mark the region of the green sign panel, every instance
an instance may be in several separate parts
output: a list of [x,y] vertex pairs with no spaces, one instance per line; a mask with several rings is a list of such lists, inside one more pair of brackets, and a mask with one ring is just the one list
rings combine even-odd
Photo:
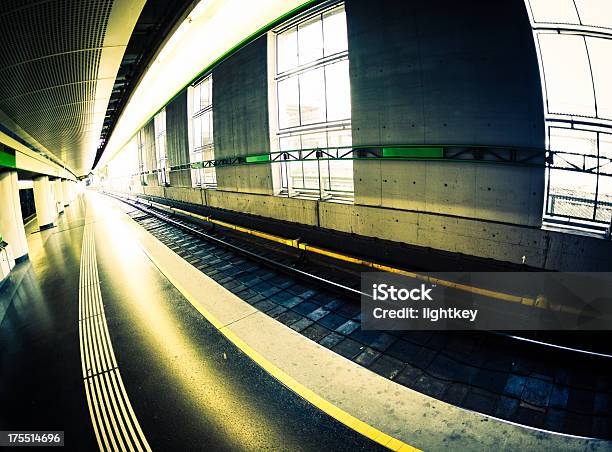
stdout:
[[5,146],[0,145],[0,167],[16,168],[16,161],[15,150],[12,149]]
[[396,158],[444,158],[444,151],[442,147],[416,147],[394,148],[383,148],[383,157]]
[[257,155],[247,156],[246,159],[246,163],[258,163],[269,162],[270,160],[270,154],[260,154],[262,155]]

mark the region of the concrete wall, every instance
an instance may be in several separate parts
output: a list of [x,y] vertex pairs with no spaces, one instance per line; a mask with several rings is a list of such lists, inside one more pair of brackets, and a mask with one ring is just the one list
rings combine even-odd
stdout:
[[[549,230],[463,218],[449,218],[442,215],[330,202],[191,188],[163,187],[145,187],[145,194],[278,220],[310,227],[314,227],[445,251],[518,264],[524,263],[530,266],[544,269],[566,271],[612,271],[612,241],[605,241],[597,238],[563,233]],[[405,262],[411,262],[410,256],[405,256]]]
[[[187,92],[183,91],[170,102],[166,107],[166,141],[169,166],[174,166],[186,164],[190,162],[189,155],[188,120],[187,111]],[[170,186],[179,186],[192,187],[190,170],[181,170],[179,171],[171,171],[169,175]]]
[[459,162],[440,162],[354,161],[355,190],[355,204],[385,207],[386,208],[435,213],[451,217],[455,216],[539,227],[542,220],[542,206],[544,195],[543,168],[520,167],[503,164]]
[[[144,151],[143,160],[148,171],[157,168],[157,162],[155,146],[155,135],[154,120],[152,119],[142,128],[142,137],[144,141],[144,146],[143,153]],[[145,179],[147,186],[152,187],[160,186],[157,174],[147,174]]]
[[[236,53],[213,70],[213,128],[216,158],[221,158],[239,155],[259,154],[269,152],[268,95],[267,64],[267,36],[262,36]],[[270,165],[217,167],[217,185],[219,189],[242,192],[271,194],[273,189]]]
[[204,204],[205,202],[203,198],[203,192],[200,188],[182,187],[174,187],[166,187],[161,195],[155,195],[158,196],[162,196],[172,200],[195,204]]
[[[523,2],[478,0],[467,2],[444,0],[413,2],[351,0],[346,2],[351,84],[353,145],[392,144],[450,144],[543,147],[545,138],[539,73],[531,29]],[[367,162],[355,161],[355,203],[461,216],[535,226],[541,223],[544,182],[544,170],[522,167],[440,162]]]
[[[530,28],[522,0],[455,2],[444,0],[414,2],[346,0],[347,9],[354,145],[403,144],[457,144],[544,147],[543,115],[537,62]],[[612,242],[540,229],[544,182],[544,169],[490,163],[355,161],[355,205],[272,196],[271,165],[254,165],[217,168],[218,190],[203,190],[177,186],[157,187],[157,176],[149,176],[149,185],[141,189],[146,194],[294,223],[467,255],[515,263],[556,270],[612,270]],[[262,153],[269,150],[267,48],[265,35],[213,69],[214,139],[216,158]],[[145,127],[147,140],[154,139],[151,123]],[[147,158],[156,158],[152,141]]]

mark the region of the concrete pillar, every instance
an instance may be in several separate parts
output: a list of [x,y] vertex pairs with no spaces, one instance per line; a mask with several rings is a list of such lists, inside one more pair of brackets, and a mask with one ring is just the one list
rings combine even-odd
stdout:
[[0,233],[5,241],[11,246],[15,260],[18,261],[27,257],[28,253],[28,247],[23,220],[19,195],[18,180],[16,171],[0,172]]
[[69,205],[72,201],[72,197],[70,193],[70,187],[71,181],[66,179],[65,179],[63,180],[62,181],[62,192],[63,196],[64,206],[69,206]]
[[57,216],[57,211],[54,197],[52,184],[47,176],[35,177],[33,181],[34,198],[37,216],[39,226],[40,230],[52,227]]
[[60,214],[64,212],[64,206],[63,191],[62,180],[58,178],[54,181],[55,185],[55,191],[56,199],[55,197],[57,211],[59,215]]
[[77,193],[76,188],[76,183],[73,181],[69,181],[70,193],[70,197],[71,201],[74,201],[76,197]]

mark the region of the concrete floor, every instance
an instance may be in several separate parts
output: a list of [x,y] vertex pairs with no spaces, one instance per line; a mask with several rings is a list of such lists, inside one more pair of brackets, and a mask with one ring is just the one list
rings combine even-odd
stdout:
[[[133,443],[135,450],[230,450],[378,450],[382,447],[346,426],[347,415],[367,433],[382,432],[399,447],[429,450],[611,450],[609,442],[552,434],[510,424],[456,407],[412,390],[371,371],[322,346],[254,308],[180,257],[129,217],[126,204],[90,192],[67,208],[57,227],[39,233],[34,222],[29,228],[30,260],[20,264],[0,292],[0,381],[0,430],[65,430],[68,450],[96,450],[101,443],[108,450],[120,450]],[[303,395],[309,391],[322,402],[315,407],[312,396]],[[142,429],[142,435],[133,434],[129,428]]]
[[108,328],[117,363],[131,406],[147,440],[153,450],[323,450],[377,450],[379,446],[315,408],[264,371],[234,346],[205,319],[158,270],[139,247],[134,237],[116,234],[110,213],[83,196],[68,207],[55,228],[38,233],[35,221],[29,229],[30,260],[20,264],[0,293],[1,303],[6,309],[0,328],[0,430],[65,430],[65,445],[72,450],[95,450],[97,446],[84,388],[79,347],[79,268],[85,223],[94,231],[100,289]]

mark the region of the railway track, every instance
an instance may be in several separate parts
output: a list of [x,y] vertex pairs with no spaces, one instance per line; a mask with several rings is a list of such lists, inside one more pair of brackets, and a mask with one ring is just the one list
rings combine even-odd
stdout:
[[[201,269],[241,297],[263,311],[317,342],[399,383],[454,404],[495,417],[538,428],[589,437],[612,439],[612,357],[607,353],[545,341],[522,334],[477,331],[405,332],[360,332],[359,302],[359,274],[365,267],[349,262],[340,262],[328,256],[313,254],[262,238],[226,228],[178,213],[161,204],[141,199],[132,199],[109,194],[136,209],[129,214],[171,248],[178,239],[184,244],[174,250],[197,266],[200,256],[221,256],[207,261],[217,263],[208,266],[205,259]],[[594,381],[584,381],[587,374],[596,376]],[[217,272],[219,266],[224,269],[220,278]],[[607,400],[609,404],[602,408],[601,400]],[[248,278],[258,273],[254,281]]]

